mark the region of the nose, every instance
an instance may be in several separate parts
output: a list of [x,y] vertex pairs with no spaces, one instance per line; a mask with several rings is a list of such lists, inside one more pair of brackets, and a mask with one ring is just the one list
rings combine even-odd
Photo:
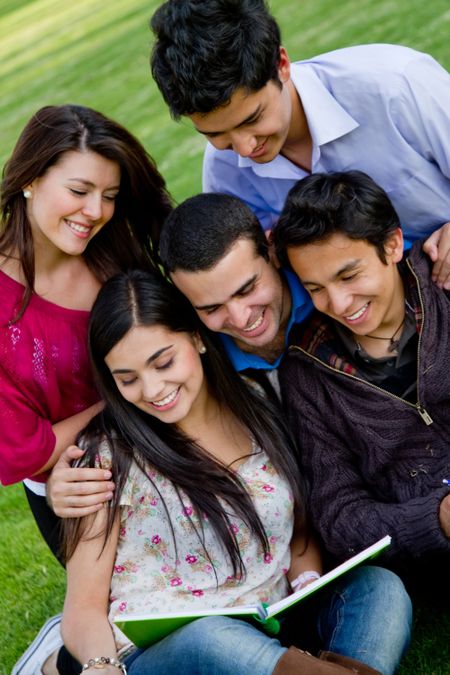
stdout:
[[247,325],[249,318],[250,318],[251,308],[246,306],[242,303],[237,300],[236,301],[230,302],[227,307],[228,313],[228,320],[227,322],[231,328],[231,326],[238,329],[244,329]]
[[147,376],[143,378],[142,385],[142,394],[143,398],[147,401],[152,401],[157,400],[163,397],[163,392],[165,384],[164,381],[156,377],[155,378],[153,373],[152,376]]
[[256,148],[258,144],[257,138],[253,134],[243,130],[240,130],[230,134],[230,141],[232,149],[239,155],[243,157],[249,156]]
[[94,193],[90,193],[86,195],[82,210],[83,214],[88,218],[93,221],[97,221],[101,219],[103,215],[103,202],[102,195]]
[[241,156],[246,157],[250,155],[256,148],[258,144],[257,138],[253,135],[243,130],[238,130],[227,134],[222,134],[209,139],[210,143],[218,150],[227,150],[231,149]]
[[327,297],[328,313],[330,313],[339,316],[345,315],[347,311],[351,308],[352,299],[350,295],[346,292],[341,289],[330,288],[327,292]]

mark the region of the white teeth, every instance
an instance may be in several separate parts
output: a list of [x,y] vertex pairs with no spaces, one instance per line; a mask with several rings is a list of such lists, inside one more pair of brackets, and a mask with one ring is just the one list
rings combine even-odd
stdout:
[[369,303],[366,303],[362,308],[353,314],[345,317],[345,319],[350,320],[350,321],[358,319],[359,317],[363,315],[363,314],[367,308]]
[[263,321],[264,313],[262,313],[258,319],[250,326],[244,329],[244,332],[249,332],[257,328],[261,325]]
[[78,232],[85,234],[89,232],[91,228],[89,227],[83,226],[73,222],[74,221],[66,220],[67,224],[73,229]]
[[175,390],[164,398],[157,401],[153,401],[150,403],[156,407],[162,407],[172,402],[176,397],[178,393],[179,389],[178,387],[176,390]]

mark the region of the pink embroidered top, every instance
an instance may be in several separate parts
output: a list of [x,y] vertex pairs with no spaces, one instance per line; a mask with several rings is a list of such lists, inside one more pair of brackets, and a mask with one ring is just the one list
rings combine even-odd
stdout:
[[97,401],[99,397],[94,385],[87,349],[87,329],[89,312],[63,308],[34,295],[20,320],[10,325],[20,306],[24,290],[23,286],[0,271],[0,479],[3,484],[11,484],[32,476],[35,481],[46,482],[46,474],[33,475],[46,463],[53,451],[56,441],[52,425],[82,411]]

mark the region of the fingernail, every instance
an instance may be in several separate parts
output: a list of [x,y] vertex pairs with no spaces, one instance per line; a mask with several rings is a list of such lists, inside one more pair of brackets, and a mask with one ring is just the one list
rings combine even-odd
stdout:
[[107,481],[108,480],[112,477],[112,475],[111,471],[108,470],[104,472],[104,477]]

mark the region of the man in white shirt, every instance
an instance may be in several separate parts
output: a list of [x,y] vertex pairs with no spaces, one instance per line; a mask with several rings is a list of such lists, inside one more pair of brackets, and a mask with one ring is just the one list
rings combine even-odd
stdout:
[[156,37],[151,62],[153,75],[174,118],[188,115],[197,130],[208,138],[203,170],[203,187],[206,192],[222,192],[240,197],[251,207],[266,231],[276,222],[287,194],[296,181],[310,173],[358,169],[367,173],[387,192],[399,215],[405,235],[413,240],[429,237],[425,249],[435,263],[433,277],[439,286],[450,286],[450,75],[429,56],[405,47],[389,45],[364,45],[336,51],[293,64],[282,46],[279,28],[262,0],[212,0],[206,2],[168,0],[154,14],[151,24]]

